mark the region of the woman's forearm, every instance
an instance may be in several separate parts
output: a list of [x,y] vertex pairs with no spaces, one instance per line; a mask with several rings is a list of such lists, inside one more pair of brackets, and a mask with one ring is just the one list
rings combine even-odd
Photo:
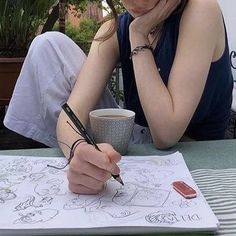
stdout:
[[[178,120],[175,113],[174,102],[172,98],[171,94],[168,89],[165,85],[162,80],[151,51],[147,49],[139,52],[132,57],[136,83],[141,103],[152,134],[153,140],[155,144],[159,147],[166,147],[171,146],[177,142],[181,137],[186,127],[183,121],[182,125],[178,123]],[[135,48],[137,46],[141,46],[147,44],[148,42],[144,35],[136,34],[132,31],[130,34],[131,49]]]
[[76,130],[77,130],[72,123],[67,117],[65,113],[62,111],[58,118],[57,127],[56,131],[57,135],[58,144],[62,151],[66,157],[67,158],[69,158],[72,145],[76,140],[81,139],[82,139],[82,136],[77,133]]

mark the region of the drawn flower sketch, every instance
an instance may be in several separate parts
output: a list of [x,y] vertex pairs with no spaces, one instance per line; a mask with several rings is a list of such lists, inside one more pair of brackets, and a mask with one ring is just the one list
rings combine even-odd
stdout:
[[[165,157],[157,156],[140,157],[136,156],[124,157],[119,164],[122,178],[125,184],[122,187],[118,182],[111,178],[106,184],[103,191],[96,195],[82,195],[73,193],[68,190],[68,182],[66,174],[67,169],[63,170],[55,170],[47,165],[61,166],[65,165],[66,160],[61,158],[37,157],[0,157],[0,164],[1,168],[0,179],[0,228],[5,227],[4,229],[73,228],[113,227],[130,226],[140,226],[151,227],[155,226],[168,227],[188,227],[189,223],[194,227],[198,227],[202,224],[207,227],[215,221],[210,221],[214,215],[209,209],[210,209],[194,182],[185,164],[181,154],[177,153]],[[185,199],[173,189],[171,183],[176,180],[187,180],[189,184],[196,189],[198,195],[196,199]]]

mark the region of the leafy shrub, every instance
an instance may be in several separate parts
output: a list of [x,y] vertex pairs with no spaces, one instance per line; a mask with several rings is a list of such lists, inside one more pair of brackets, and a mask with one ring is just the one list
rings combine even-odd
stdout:
[[55,4],[56,0],[0,0],[0,55],[3,56],[25,56],[25,55],[32,40],[40,31],[39,29],[46,21],[49,15],[49,11]]
[[[68,36],[77,44],[83,49],[86,54],[87,54],[91,45],[91,43],[99,27],[99,25],[96,21],[96,20],[88,18],[83,18],[85,19],[81,19],[80,24],[77,28],[77,26],[73,26],[71,23],[67,22],[66,23],[65,32],[67,36]],[[53,28],[56,30],[58,30],[58,24],[55,24],[57,25]]]

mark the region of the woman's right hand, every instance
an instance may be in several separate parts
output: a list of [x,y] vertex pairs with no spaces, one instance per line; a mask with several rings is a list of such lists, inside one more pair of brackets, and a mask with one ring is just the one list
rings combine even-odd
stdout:
[[161,23],[167,19],[170,15],[178,6],[181,2],[180,0],[161,0],[159,1],[158,1],[155,7],[148,12],[142,15],[135,18],[130,25],[130,32],[133,33],[137,33],[142,35],[146,38],[150,32],[153,28]]
[[73,192],[83,194],[96,194],[103,190],[106,181],[111,178],[111,174],[116,175],[120,174],[120,170],[116,163],[121,160],[121,155],[117,152],[114,149],[110,144],[98,144],[100,151],[99,151],[93,146],[86,143],[82,143],[78,145],[75,151],[74,156],[71,160],[67,176],[69,183],[69,189]]

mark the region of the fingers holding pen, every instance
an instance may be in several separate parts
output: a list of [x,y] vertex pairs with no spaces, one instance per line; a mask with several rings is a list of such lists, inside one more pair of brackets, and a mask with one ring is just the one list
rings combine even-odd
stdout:
[[120,174],[120,170],[116,163],[120,160],[121,157],[119,153],[114,150],[111,145],[107,144],[102,144],[98,146],[102,151],[95,150],[94,146],[84,143],[79,145],[79,148],[76,149],[75,154],[70,164],[69,169],[67,176],[69,181],[69,189],[74,192],[85,194],[92,194],[97,193],[103,189],[104,184],[107,180],[111,178],[111,174],[116,175]]
[[121,160],[121,156],[120,153],[119,153],[112,147],[113,146],[107,143],[100,143],[102,144],[98,144],[98,145],[100,149],[103,153],[106,153],[109,158],[110,162],[112,162],[116,163],[120,161]]
[[96,150],[93,146],[89,145],[86,146],[86,149],[83,149],[84,154],[83,152],[82,154],[82,150],[80,154],[84,161],[93,165],[96,167],[115,175],[119,174],[120,170],[116,163],[121,160],[121,155],[117,152],[114,149],[110,144],[102,143],[104,144],[98,144],[99,148],[101,151]]
[[111,178],[111,172],[100,168],[88,162],[84,162],[84,161],[78,163],[79,167],[78,169],[77,165],[74,165],[73,162],[70,166],[70,170],[68,174],[68,177],[74,180],[70,182],[76,182],[74,181],[80,182],[81,178],[80,177],[81,175],[85,175],[90,177],[96,180],[104,183],[105,182],[109,179]]
[[76,172],[72,170],[73,171],[69,171],[67,175],[69,182],[69,189],[73,192],[83,194],[96,194],[103,190],[104,186],[104,182],[102,181],[100,181],[92,177],[85,174],[79,174]]

